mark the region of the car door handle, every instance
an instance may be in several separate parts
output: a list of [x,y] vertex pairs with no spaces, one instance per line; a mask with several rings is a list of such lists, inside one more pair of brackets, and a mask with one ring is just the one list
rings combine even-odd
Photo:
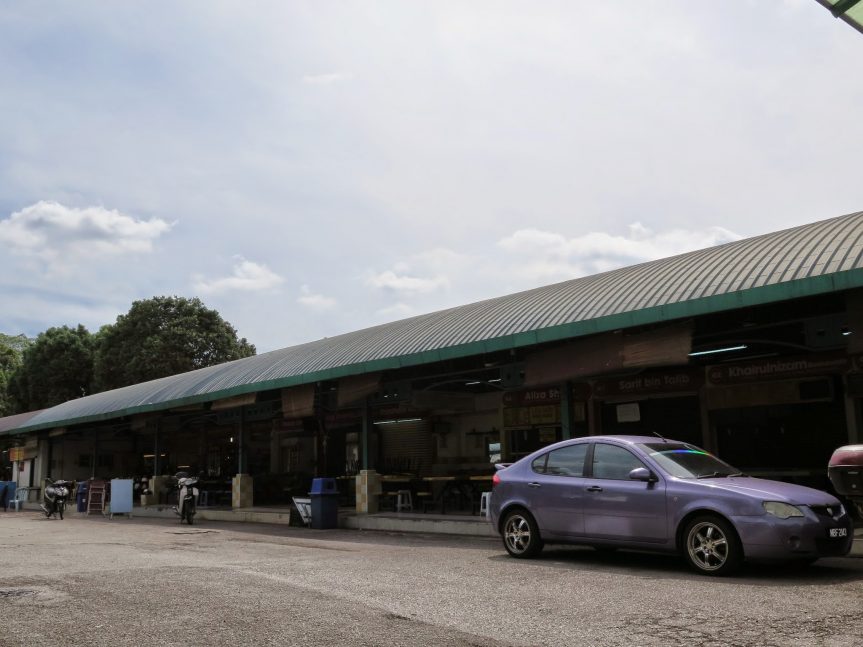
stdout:
[[530,482],[527,484],[529,487],[536,488],[541,487],[540,483],[536,482]]
[[599,486],[591,486],[585,489],[589,492],[599,492],[603,491],[603,488]]

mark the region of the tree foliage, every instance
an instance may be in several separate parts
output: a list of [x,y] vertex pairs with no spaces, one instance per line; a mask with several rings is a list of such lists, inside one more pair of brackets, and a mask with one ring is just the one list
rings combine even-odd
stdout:
[[0,333],[0,417],[11,415],[16,412],[15,400],[9,390],[12,376],[21,364],[23,351],[34,341],[23,335],[14,336]]
[[80,325],[76,329],[65,326],[52,328],[38,335],[34,341],[23,350],[20,363],[12,372],[8,385],[9,394],[15,402],[17,411],[26,411],[44,408],[92,393],[93,374],[94,338],[84,326]]
[[217,311],[209,309],[197,298],[167,297],[162,296],[134,302],[127,314],[119,316],[115,324],[106,326],[99,332],[95,364],[95,379],[99,390],[108,390],[163,377],[254,355],[255,347],[244,338],[238,340],[235,328],[221,317]]

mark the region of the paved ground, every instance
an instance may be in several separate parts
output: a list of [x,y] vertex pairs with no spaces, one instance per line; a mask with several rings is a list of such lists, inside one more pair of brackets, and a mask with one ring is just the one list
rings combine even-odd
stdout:
[[738,578],[716,579],[691,574],[673,557],[620,553],[604,556],[590,549],[551,548],[534,562],[508,559],[496,540],[401,535],[342,530],[318,531],[293,527],[210,523],[191,527],[156,519],[69,518],[49,521],[34,512],[0,514],[0,645],[429,645],[454,646],[545,645],[658,645],[863,646],[863,558],[827,559],[805,570],[748,566]]

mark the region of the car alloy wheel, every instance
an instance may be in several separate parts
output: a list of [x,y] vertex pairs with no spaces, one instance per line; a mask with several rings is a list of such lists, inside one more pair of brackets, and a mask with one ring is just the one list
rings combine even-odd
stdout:
[[689,564],[701,573],[717,575],[729,573],[736,569],[741,560],[742,554],[737,537],[732,527],[726,522],[718,518],[710,517],[698,517],[687,526],[685,533],[685,555]]
[[529,513],[518,510],[510,513],[506,516],[503,527],[503,537],[505,548],[512,557],[525,558],[535,556],[542,548],[542,544],[536,524],[532,517]]

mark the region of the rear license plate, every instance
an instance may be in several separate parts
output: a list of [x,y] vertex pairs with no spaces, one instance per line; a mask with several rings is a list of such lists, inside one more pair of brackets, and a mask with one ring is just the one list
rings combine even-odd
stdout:
[[848,532],[846,528],[832,528],[828,530],[829,537],[834,538],[847,537]]

